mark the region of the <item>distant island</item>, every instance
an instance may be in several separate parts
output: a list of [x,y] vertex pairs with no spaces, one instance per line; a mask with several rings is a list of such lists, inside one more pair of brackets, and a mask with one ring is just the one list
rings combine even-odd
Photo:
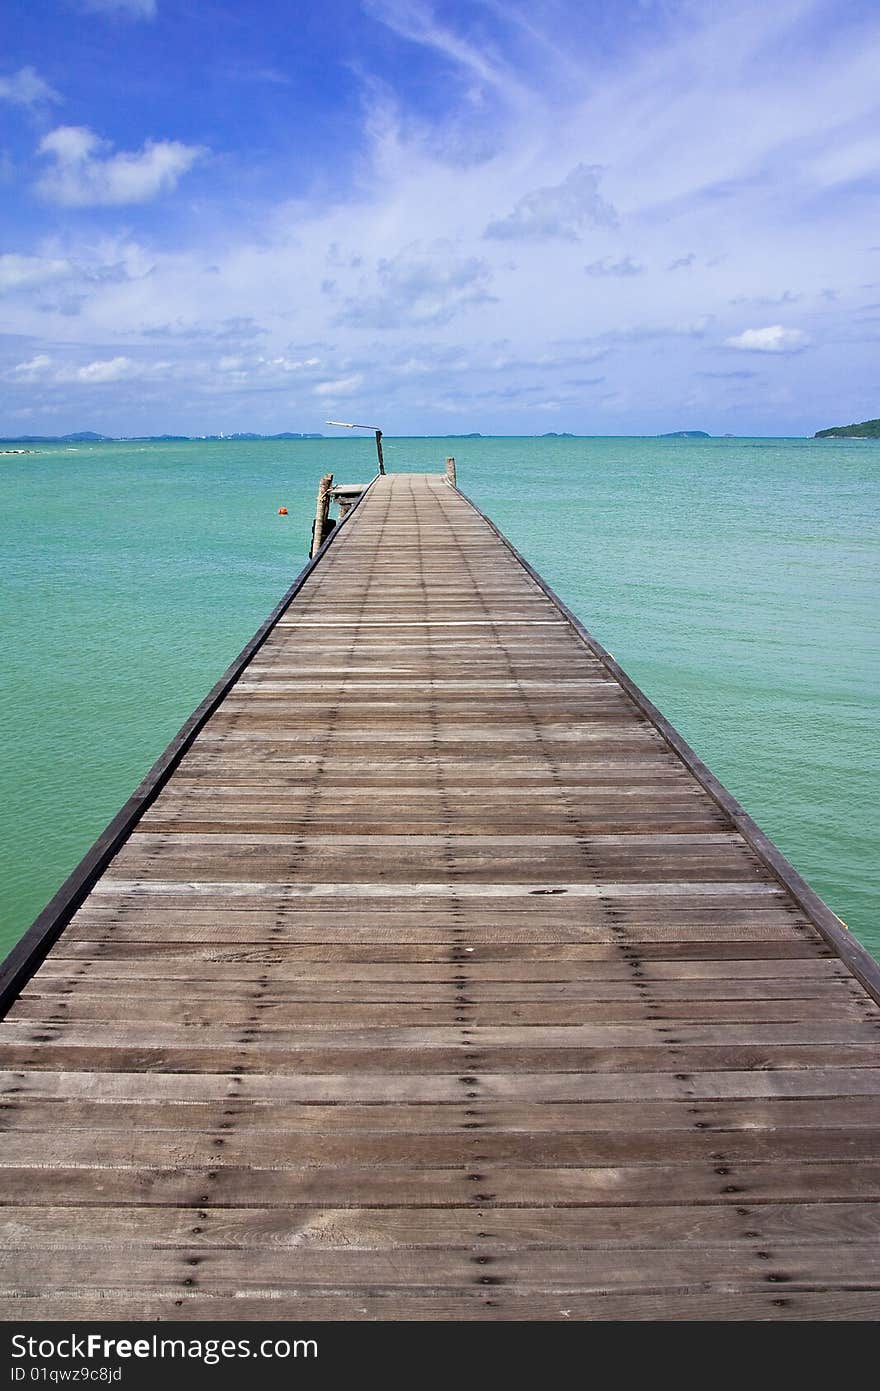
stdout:
[[711,438],[710,434],[706,432],[698,430],[682,430],[678,431],[665,433],[658,436],[660,438],[669,438],[678,439],[682,438],[693,439],[704,439]]
[[875,439],[880,438],[880,419],[875,419],[845,426],[829,428],[816,432],[814,438],[820,439],[829,438],[862,438]]
[[286,440],[310,440],[326,438],[321,433],[284,432],[270,435],[247,432],[193,436],[166,434],[146,436],[134,436],[114,437],[88,431],[83,431],[57,436],[36,436],[0,437],[0,443],[11,444],[121,443],[223,441]]

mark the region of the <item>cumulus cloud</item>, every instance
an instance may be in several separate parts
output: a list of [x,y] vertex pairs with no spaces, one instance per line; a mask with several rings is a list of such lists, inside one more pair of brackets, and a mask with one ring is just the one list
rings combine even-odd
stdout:
[[156,0],[80,0],[80,7],[86,11],[123,14],[136,19],[154,19],[158,11]]
[[326,381],[316,384],[312,392],[317,396],[325,398],[334,398],[340,396],[354,394],[362,386],[364,379],[362,374],[358,373],[339,379]]
[[740,334],[724,339],[725,346],[744,351],[771,353],[788,353],[800,351],[810,343],[806,333],[797,329],[788,329],[781,325],[773,325],[768,327],[746,329]]
[[37,73],[33,66],[25,66],[12,75],[0,77],[0,99],[15,105],[33,107],[42,103],[59,102],[63,100],[59,93]]
[[585,266],[586,273],[595,277],[631,277],[644,272],[644,266],[629,256],[616,260],[611,257],[604,257]]
[[21,289],[31,289],[67,276],[73,268],[67,259],[57,259],[8,253],[0,255],[0,293],[9,292]]
[[577,164],[560,184],[535,189],[519,199],[511,212],[504,217],[490,222],[485,230],[486,237],[515,240],[540,240],[556,238],[572,241],[578,240],[585,229],[591,226],[615,227],[619,220],[615,208],[601,196],[598,190],[601,167]]
[[46,354],[38,354],[29,360],[19,363],[11,369],[11,375],[20,380],[32,380],[46,374],[52,368],[52,358]]
[[265,381],[295,373],[309,373],[321,364],[318,357],[299,358],[291,358],[286,355],[281,355],[270,358],[262,355],[250,356],[239,354],[223,354],[217,364],[220,371],[234,375],[242,380],[253,378]]
[[68,379],[81,382],[94,383],[114,382],[137,375],[137,366],[131,359],[124,356],[117,356],[111,359],[94,361],[71,371]]
[[38,190],[46,197],[65,206],[119,205],[147,202],[161,194],[173,191],[180,179],[193,165],[203,152],[200,148],[173,141],[147,141],[141,151],[110,153],[111,146],[87,127],[60,126],[45,136],[38,147],[39,153],[53,161],[52,167],[37,183]]
[[428,245],[414,244],[392,257],[378,261],[376,276],[380,291],[348,299],[339,316],[340,322],[380,328],[445,324],[464,309],[494,300],[488,289],[492,273],[484,261],[476,257],[463,257],[455,252],[451,243],[439,241]]
[[98,385],[136,379],[146,379],[164,376],[171,366],[169,362],[138,362],[122,354],[108,359],[98,359],[80,366],[68,363],[57,364],[48,354],[38,354],[28,361],[20,363],[11,370],[10,376],[17,380],[24,381],[50,380],[55,383],[72,384],[91,384]]
[[278,357],[264,360],[267,366],[286,373],[296,372],[319,365],[320,359],[313,357],[302,359],[290,359],[285,356]]

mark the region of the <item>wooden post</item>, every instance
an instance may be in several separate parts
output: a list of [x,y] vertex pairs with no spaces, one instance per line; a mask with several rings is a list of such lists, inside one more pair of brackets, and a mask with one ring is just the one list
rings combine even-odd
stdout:
[[456,463],[454,457],[447,457],[445,462],[446,476],[447,480],[452,486],[456,486]]
[[383,432],[379,429],[375,429],[375,434],[377,453],[379,474],[384,475],[385,471],[384,464],[384,459],[382,445],[382,436]]
[[330,492],[333,481],[333,473],[323,475],[320,481],[317,495],[316,510],[310,554],[310,558],[314,556],[320,548],[324,538],[330,503]]

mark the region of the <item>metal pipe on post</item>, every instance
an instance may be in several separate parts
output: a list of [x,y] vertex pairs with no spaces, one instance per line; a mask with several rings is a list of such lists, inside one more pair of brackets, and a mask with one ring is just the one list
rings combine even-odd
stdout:
[[454,457],[447,457],[445,461],[446,480],[454,487],[456,486],[456,462]]
[[316,555],[322,544],[327,524],[330,502],[330,493],[333,481],[333,474],[329,473],[322,477],[319,484],[317,496],[315,520],[313,526],[312,544],[309,554],[311,559]]
[[384,458],[382,444],[383,432],[379,427],[343,422],[327,421],[326,424],[337,428],[356,429],[365,429],[374,432],[376,444],[378,464],[378,474],[385,475]]

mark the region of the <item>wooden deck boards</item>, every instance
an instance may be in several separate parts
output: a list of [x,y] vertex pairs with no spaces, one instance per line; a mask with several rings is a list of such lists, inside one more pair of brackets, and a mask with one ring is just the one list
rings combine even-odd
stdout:
[[152,802],[0,1025],[2,1312],[6,1318],[867,1319],[880,1315],[880,1009],[837,950],[639,704],[487,522],[438,476],[396,474],[375,482]]

